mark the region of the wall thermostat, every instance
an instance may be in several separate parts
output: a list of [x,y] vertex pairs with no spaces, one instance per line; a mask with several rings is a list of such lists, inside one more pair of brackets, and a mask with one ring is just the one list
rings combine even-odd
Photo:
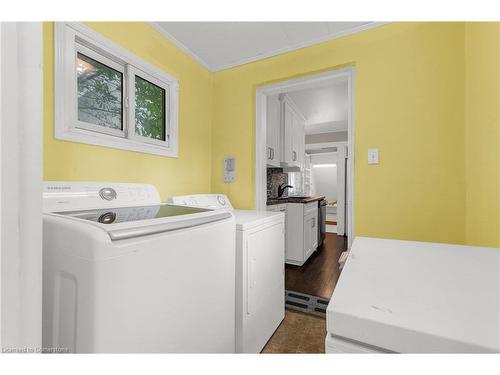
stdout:
[[375,148],[371,149],[368,149],[368,164],[379,164],[379,150]]
[[224,182],[230,183],[235,181],[236,171],[236,161],[234,157],[228,157],[224,158]]

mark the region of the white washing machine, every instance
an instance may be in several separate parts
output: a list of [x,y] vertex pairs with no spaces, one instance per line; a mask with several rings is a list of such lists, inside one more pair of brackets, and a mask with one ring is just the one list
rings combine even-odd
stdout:
[[209,353],[234,352],[235,332],[234,322],[235,306],[235,223],[233,215],[229,212],[162,204],[157,191],[152,185],[111,183],[45,182],[43,197],[44,208],[43,229],[44,236],[43,303],[43,346],[71,352],[106,353]]
[[234,210],[228,198],[222,194],[199,194],[201,195],[179,196],[170,198],[169,202],[179,205],[217,209],[230,211],[234,213],[236,221],[236,353],[259,353],[277,328],[284,318],[284,260],[285,254],[284,243],[285,219],[283,213],[246,210]]
[[444,244],[356,237],[327,309],[327,334],[325,344],[327,353],[473,353],[500,352],[500,249]]

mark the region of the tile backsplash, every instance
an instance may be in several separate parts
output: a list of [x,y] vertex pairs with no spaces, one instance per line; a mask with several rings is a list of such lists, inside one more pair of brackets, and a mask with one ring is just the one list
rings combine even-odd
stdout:
[[[279,185],[284,184],[288,184],[288,174],[283,172],[283,168],[267,168],[267,198],[274,198],[278,196],[278,189]],[[289,194],[286,190],[283,196],[285,197]]]

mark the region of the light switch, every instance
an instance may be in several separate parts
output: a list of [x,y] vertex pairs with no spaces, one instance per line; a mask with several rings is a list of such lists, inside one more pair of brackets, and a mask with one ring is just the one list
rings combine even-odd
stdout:
[[376,148],[372,148],[374,149],[368,149],[368,164],[379,164],[379,150]]
[[235,181],[236,167],[236,161],[234,157],[228,157],[224,158],[224,182],[230,183]]

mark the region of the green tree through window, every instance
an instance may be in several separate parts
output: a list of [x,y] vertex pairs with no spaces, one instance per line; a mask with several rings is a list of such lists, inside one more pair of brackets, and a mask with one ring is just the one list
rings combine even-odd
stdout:
[[165,140],[165,90],[162,88],[148,81],[137,76],[135,76],[135,130],[136,134],[158,140]]
[[123,77],[122,73],[82,54],[78,52],[77,62],[78,120],[97,125],[115,129],[123,129],[123,124],[122,120],[123,114],[122,98],[123,82]]

